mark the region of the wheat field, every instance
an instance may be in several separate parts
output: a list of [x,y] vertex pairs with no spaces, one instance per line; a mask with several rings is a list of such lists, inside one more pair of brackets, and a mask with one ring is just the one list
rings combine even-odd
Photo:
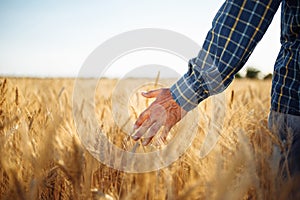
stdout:
[[[173,163],[167,167],[146,173],[127,173],[107,166],[97,161],[82,145],[77,134],[72,112],[72,98],[75,80],[69,79],[3,78],[0,81],[0,199],[226,199],[230,200],[241,199],[286,199],[290,192],[296,185],[292,183],[282,184],[274,168],[269,161],[273,145],[280,145],[276,137],[271,134],[267,128],[267,118],[270,105],[270,80],[235,80],[225,93],[226,99],[225,104],[226,110],[223,127],[217,131],[220,137],[216,145],[210,153],[204,158],[199,157],[199,150],[209,126],[214,123],[210,115],[211,103],[210,99],[205,100],[198,108],[199,118],[197,133],[190,147]],[[111,102],[113,88],[117,84],[117,80],[104,79],[101,87],[97,88],[96,94],[95,109],[97,120],[109,139],[126,150],[130,149],[134,142],[130,141],[124,145],[124,135],[121,128],[113,124]],[[149,102],[136,94],[137,107],[131,108],[130,116],[133,121]]]

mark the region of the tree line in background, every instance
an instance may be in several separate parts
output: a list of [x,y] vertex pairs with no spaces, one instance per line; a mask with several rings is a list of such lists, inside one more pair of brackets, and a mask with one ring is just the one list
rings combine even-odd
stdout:
[[[256,79],[260,79],[261,77],[258,76],[261,74],[261,71],[253,67],[248,67],[246,71],[246,72],[245,76],[243,76],[239,73],[238,73],[234,76],[237,78],[243,78]],[[272,79],[272,73],[270,73],[262,77],[262,79],[266,80],[268,79]]]

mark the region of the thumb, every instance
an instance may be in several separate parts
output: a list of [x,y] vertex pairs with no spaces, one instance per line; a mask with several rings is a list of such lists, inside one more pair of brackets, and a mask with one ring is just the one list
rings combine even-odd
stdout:
[[146,92],[142,92],[142,96],[146,97],[147,98],[152,98],[157,97],[157,95],[161,93],[162,89],[156,89],[158,90],[153,90]]

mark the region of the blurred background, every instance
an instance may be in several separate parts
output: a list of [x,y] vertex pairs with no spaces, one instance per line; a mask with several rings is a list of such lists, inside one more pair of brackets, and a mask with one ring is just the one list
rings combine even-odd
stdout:
[[[135,0],[123,1],[119,0],[107,1],[101,0],[79,1],[75,0],[55,1],[34,1],[0,0],[0,76],[63,77],[76,77],[81,66],[90,53],[103,42],[118,34],[135,29],[144,28],[157,28],[168,29],[182,34],[192,39],[201,46],[208,31],[211,26],[212,19],[223,2],[222,0],[208,0],[204,1],[188,0],[175,2],[170,0],[158,1]],[[271,73],[280,47],[280,12],[277,13],[265,36],[257,47],[242,71],[241,74],[245,73],[247,67],[254,67],[265,74]],[[119,71],[113,72],[109,76],[120,76],[128,65],[134,63],[143,65],[154,63],[161,64],[168,63],[168,65],[177,69],[183,74],[187,69],[187,63],[174,58],[149,52],[138,52],[137,55],[128,55],[128,57],[118,61],[115,65],[122,66]]]

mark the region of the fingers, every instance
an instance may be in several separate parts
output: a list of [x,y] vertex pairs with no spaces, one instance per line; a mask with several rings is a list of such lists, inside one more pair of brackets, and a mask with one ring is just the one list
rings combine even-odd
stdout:
[[[169,102],[171,98],[169,98],[171,95],[168,88],[162,88],[161,89],[153,90],[147,92],[143,92],[142,95],[147,98],[157,98],[145,111],[140,114],[134,125],[134,131],[138,131],[133,135],[133,139],[136,141],[138,140],[148,131],[147,137],[144,137],[143,141],[143,145],[148,145],[160,129],[162,125],[165,125],[170,119],[168,121],[168,116],[174,123],[169,127],[165,127],[163,133],[162,138],[166,141],[167,135],[171,128],[178,120],[176,122],[176,117],[171,116],[177,113],[169,113],[165,111],[172,111],[175,109],[170,109],[170,104],[173,102]],[[174,122],[173,118],[175,119]]]
[[152,98],[157,97],[157,95],[161,93],[162,89],[156,89],[158,90],[153,90],[146,92],[142,92],[142,96],[146,97],[147,98]]
[[145,138],[142,144],[144,146],[148,145],[151,141],[153,139],[154,135],[153,136]]
[[146,109],[145,111],[140,114],[134,125],[133,131],[137,130],[146,120],[150,118],[149,113]]
[[162,132],[161,137],[162,140],[165,144],[167,141],[167,137],[171,129],[171,127],[169,126],[165,126]]
[[149,144],[150,142],[160,129],[162,125],[161,124],[157,122],[158,123],[153,124],[148,133],[146,138],[144,140],[142,144],[145,146]]
[[[143,144],[142,142],[143,146],[144,146],[148,145],[152,140],[153,138],[157,133],[160,129],[162,125],[157,123],[153,125],[149,131],[148,137],[144,139]],[[169,131],[170,133],[171,127],[164,127],[164,128],[159,139],[165,144],[167,143],[167,138]]]
[[148,121],[145,121],[145,123],[142,123],[144,124],[140,127],[136,133],[135,135],[134,133],[133,139],[136,141],[140,139],[155,122],[150,120],[146,120]]
[[[143,140],[142,145],[145,146],[149,144],[153,138],[155,136],[162,126],[162,124],[157,122],[147,122],[146,125],[144,123],[137,132],[133,137],[133,138],[136,142],[138,140],[148,131],[147,137]],[[170,133],[171,127],[167,126],[166,126],[165,126],[160,137],[163,142],[165,143],[167,142],[167,138],[169,131]],[[148,130],[149,128],[149,132]]]

